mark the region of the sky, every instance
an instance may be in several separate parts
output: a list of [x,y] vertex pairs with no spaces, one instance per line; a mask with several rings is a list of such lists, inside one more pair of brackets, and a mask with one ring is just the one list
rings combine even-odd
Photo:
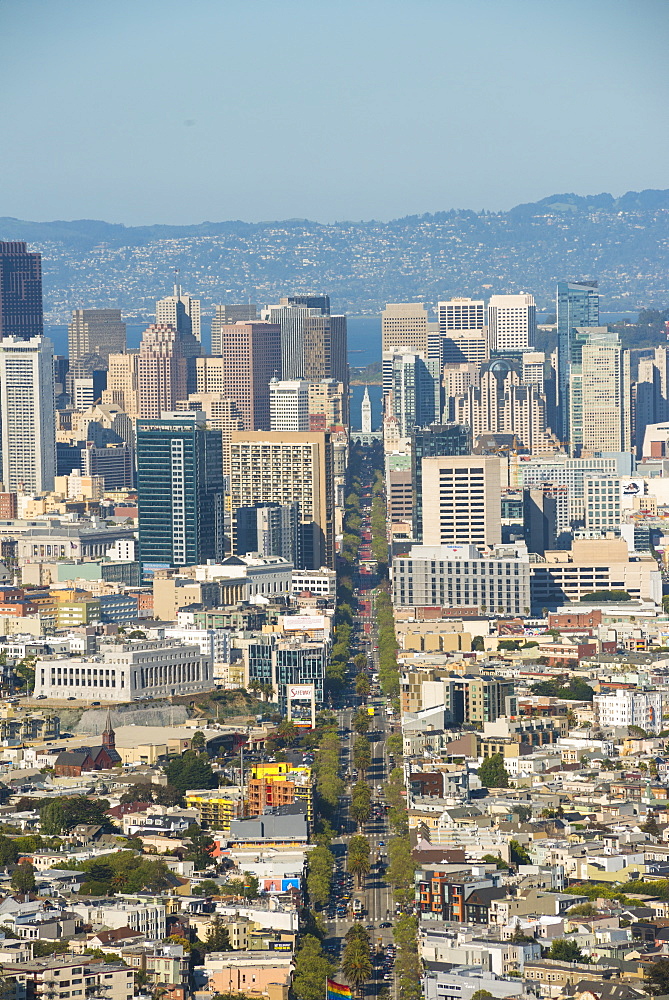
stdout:
[[0,214],[34,221],[91,218],[130,224],[305,218],[324,222],[391,218],[455,208],[499,210],[557,193],[591,194],[667,187],[669,174],[668,83],[669,2],[663,0],[209,0],[0,0],[0,64],[2,68]]

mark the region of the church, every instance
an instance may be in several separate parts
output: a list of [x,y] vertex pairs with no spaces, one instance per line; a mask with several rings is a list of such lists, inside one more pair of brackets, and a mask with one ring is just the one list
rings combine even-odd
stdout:
[[88,746],[83,746],[60,753],[56,759],[54,767],[55,776],[70,776],[77,777],[86,772],[104,770],[121,763],[121,758],[115,747],[115,734],[112,727],[110,711],[108,711],[101,744]]

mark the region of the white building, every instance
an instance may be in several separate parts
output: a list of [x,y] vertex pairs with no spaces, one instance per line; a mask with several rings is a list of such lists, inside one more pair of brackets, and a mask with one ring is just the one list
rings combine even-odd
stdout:
[[230,631],[222,628],[201,628],[182,626],[178,626],[164,629],[165,639],[178,641],[187,644],[197,643],[203,656],[209,658],[213,665],[213,675],[214,679],[220,679],[227,670],[230,654]]
[[298,432],[309,431],[310,426],[309,403],[309,382],[305,380],[282,380],[274,378],[269,382],[270,404],[270,431],[281,431]]
[[614,693],[594,695],[593,704],[599,727],[624,727],[632,725],[638,726],[650,734],[656,735],[663,730],[663,697],[661,691],[646,691],[617,689]]
[[292,594],[299,594],[305,592],[320,596],[335,596],[337,583],[335,570],[331,570],[326,567],[320,569],[312,571],[304,570],[293,570],[292,577]]
[[214,689],[212,659],[202,654],[199,644],[180,645],[172,640],[130,640],[102,645],[100,654],[86,657],[42,657],[36,663],[34,695],[63,700],[73,697],[85,701],[124,702],[202,693]]
[[508,350],[524,350],[534,346],[536,333],[536,306],[534,298],[531,294],[522,293],[515,295],[492,295],[488,304],[488,324],[490,349],[499,351]]
[[490,546],[501,542],[500,459],[496,456],[441,456],[422,458],[423,535],[425,545],[465,545]]
[[291,593],[293,565],[289,561],[279,556],[262,556],[257,553],[248,553],[242,556],[230,556],[218,564],[203,564],[194,568],[194,579],[199,580],[234,579],[245,579],[247,584],[246,599],[250,601],[259,596],[270,598],[287,596]]
[[528,553],[524,543],[506,546],[497,545],[491,555],[482,555],[474,545],[414,545],[408,554],[394,557],[392,568],[393,605],[398,606],[469,608],[484,608],[491,613],[499,612],[510,615],[527,615],[530,611],[530,566]]
[[0,413],[2,417],[2,481],[6,491],[36,493],[53,490],[56,465],[54,379],[53,366],[53,345],[46,337],[34,337],[26,340],[16,337],[6,337],[0,341]]
[[152,903],[148,900],[136,903],[118,899],[116,900],[98,904],[94,903],[76,902],[71,906],[71,910],[80,916],[84,923],[92,925],[94,929],[107,928],[115,929],[128,927],[139,933],[145,934],[149,941],[164,940],[166,933],[166,906]]

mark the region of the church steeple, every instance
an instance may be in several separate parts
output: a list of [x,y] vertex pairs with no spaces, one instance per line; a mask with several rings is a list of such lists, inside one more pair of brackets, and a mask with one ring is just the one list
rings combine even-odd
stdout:
[[115,733],[112,727],[111,714],[109,708],[108,710],[105,725],[105,729],[102,735],[102,745],[109,748],[115,748]]

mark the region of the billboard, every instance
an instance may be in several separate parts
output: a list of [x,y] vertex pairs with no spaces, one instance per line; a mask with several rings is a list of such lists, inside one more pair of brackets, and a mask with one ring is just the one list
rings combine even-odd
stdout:
[[303,699],[314,699],[315,689],[314,685],[289,685],[287,691],[287,697],[289,701]]

